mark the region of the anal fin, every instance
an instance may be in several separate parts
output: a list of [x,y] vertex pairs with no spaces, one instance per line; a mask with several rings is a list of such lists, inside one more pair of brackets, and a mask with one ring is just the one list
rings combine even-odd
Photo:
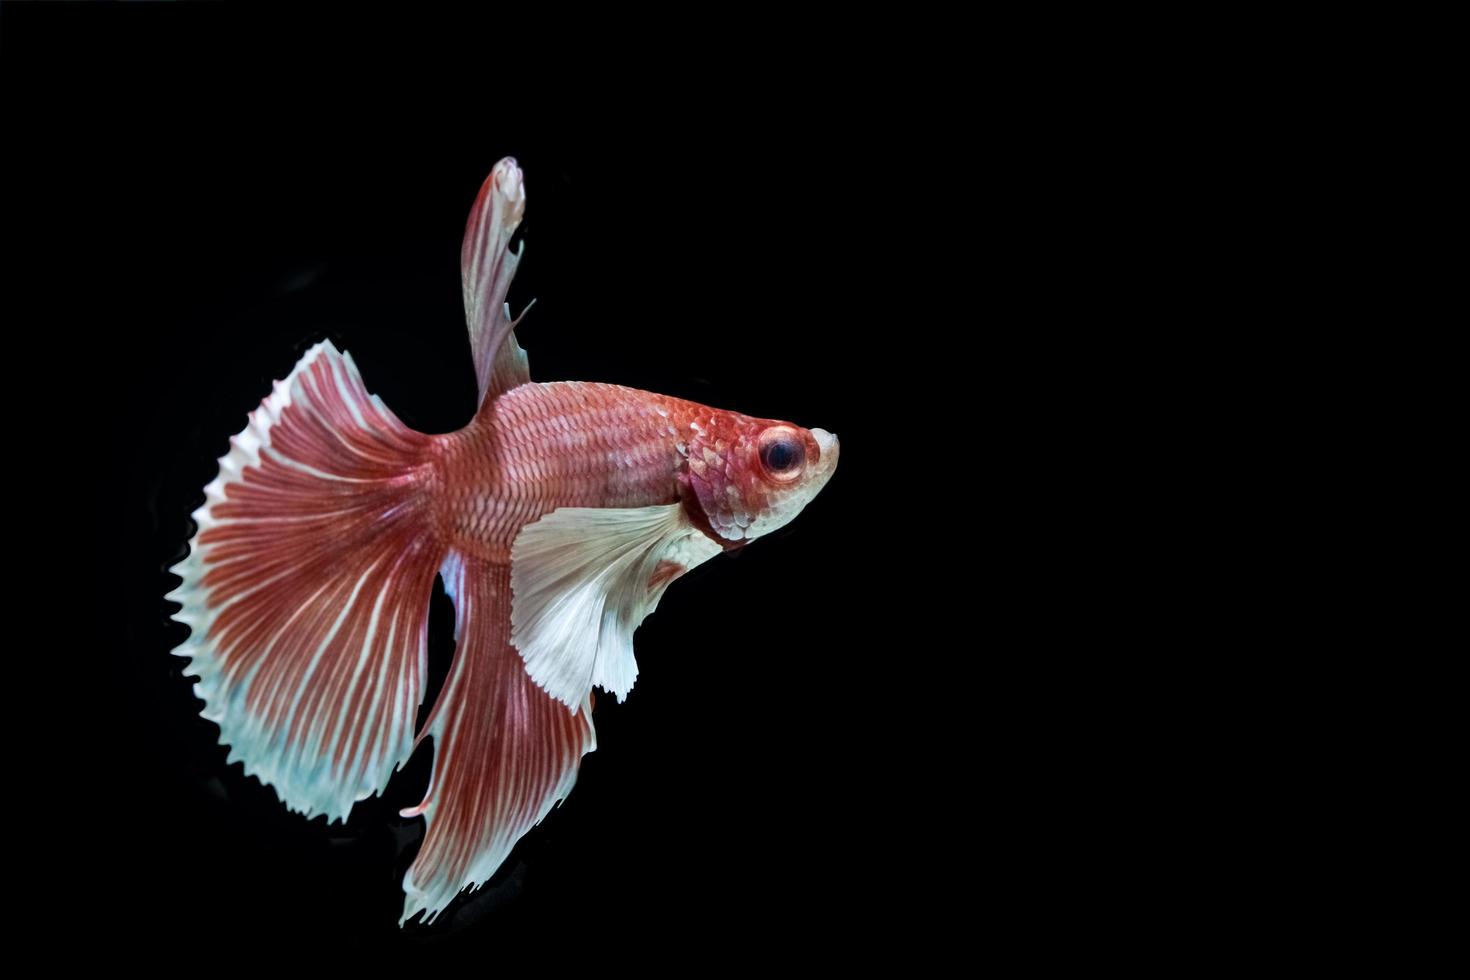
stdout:
[[426,923],[433,921],[463,888],[484,884],[506,859],[516,842],[572,790],[582,756],[596,748],[588,700],[576,714],[535,686],[510,642],[510,568],[451,552],[440,571],[455,606],[457,645],[449,677],[421,736],[433,739],[435,758],[430,785],[424,800],[404,816],[424,815],[427,825],[423,844],[403,883],[406,896],[402,923],[422,912]]

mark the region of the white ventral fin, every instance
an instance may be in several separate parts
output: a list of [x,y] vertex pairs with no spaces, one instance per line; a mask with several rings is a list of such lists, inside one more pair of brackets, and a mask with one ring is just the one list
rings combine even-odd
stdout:
[[622,699],[632,688],[638,672],[631,639],[640,622],[654,610],[667,585],[682,573],[721,552],[721,548],[691,524],[678,504],[638,508],[561,508],[522,528],[512,547],[512,641],[533,681],[576,713],[594,684]]

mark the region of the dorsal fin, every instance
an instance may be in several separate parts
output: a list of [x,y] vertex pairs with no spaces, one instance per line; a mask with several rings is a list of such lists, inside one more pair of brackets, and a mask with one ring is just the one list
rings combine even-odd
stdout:
[[530,380],[526,356],[513,337],[513,329],[519,318],[512,320],[506,297],[525,244],[518,253],[509,251],[510,242],[524,214],[525,188],[522,174],[513,157],[507,157],[498,162],[481,187],[468,221],[461,253],[463,295],[480,404],[509,389]]
[[[529,382],[530,378],[527,354],[520,346],[513,330],[509,330],[493,361],[488,392],[493,397]],[[534,304],[534,300],[511,325],[513,327]],[[482,403],[485,399],[486,389],[482,385],[481,392]]]

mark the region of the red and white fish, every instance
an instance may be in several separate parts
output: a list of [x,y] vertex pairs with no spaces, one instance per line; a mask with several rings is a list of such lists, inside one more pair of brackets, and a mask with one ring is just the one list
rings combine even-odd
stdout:
[[[434,771],[424,800],[403,815],[426,818],[426,838],[405,879],[404,921],[422,911],[429,922],[462,890],[489,880],[516,842],[573,788],[581,757],[596,747],[591,712],[594,686],[624,698],[638,675],[631,638],[671,582],[692,567],[787,524],[828,480],[838,460],[838,440],[829,433],[609,384],[574,382],[532,383],[505,299],[521,253],[508,250],[526,205],[522,172],[509,157],[499,162],[480,188],[461,252],[464,299],[481,403],[472,423],[454,434],[428,435],[409,430],[363,383],[350,357],[325,341],[310,349],[249,418],[205,493],[189,555],[172,570],[184,580],[170,595],[192,633],[175,652],[188,657],[205,718],[220,724],[222,743],[294,811],[344,820],[354,803],[380,792],[425,737],[434,740]],[[421,731],[413,731],[425,684],[428,609],[436,573],[454,603],[456,648],[449,676]]]

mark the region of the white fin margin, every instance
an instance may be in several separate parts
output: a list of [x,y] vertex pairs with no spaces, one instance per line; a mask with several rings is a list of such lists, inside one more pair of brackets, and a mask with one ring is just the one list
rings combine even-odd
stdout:
[[323,812],[331,819],[344,819],[355,799],[341,799],[335,787],[311,773],[293,781],[292,767],[285,762],[283,747],[276,744],[276,732],[265,728],[243,710],[249,680],[231,685],[218,652],[209,637],[219,609],[211,606],[203,580],[210,564],[209,546],[199,544],[200,535],[222,523],[212,516],[212,508],[225,501],[225,486],[240,479],[243,471],[260,466],[260,451],[270,445],[272,428],[302,392],[298,380],[322,356],[343,356],[329,340],[316,343],[302,356],[287,377],[274,382],[271,394],[249,415],[246,427],[230,439],[230,451],[218,460],[218,475],[204,487],[205,502],[190,515],[197,528],[190,540],[188,556],[168,570],[183,581],[164,598],[183,607],[170,618],[191,628],[189,637],[171,652],[190,659],[184,675],[199,678],[192,690],[205,704],[200,716],[220,726],[219,743],[231,747],[227,762],[243,761],[245,772],[276,788],[288,808],[309,817]]
[[511,639],[535,684],[576,713],[594,685],[624,699],[634,685],[638,671],[633,648],[633,631],[655,608],[670,580],[722,551],[719,545],[692,526],[677,503],[643,508],[561,508],[522,528],[513,545],[511,575],[513,597]]
[[[171,618],[190,627],[190,635],[172,653],[190,659],[184,675],[198,677],[193,693],[206,704],[200,715],[220,727],[219,743],[231,747],[227,762],[242,762],[246,773],[273,787],[287,808],[309,817],[324,813],[330,821],[345,820],[353,804],[381,791],[413,747],[413,725],[425,655],[422,626],[410,627],[410,620],[427,620],[426,612],[413,616],[415,601],[387,594],[358,595],[369,576],[397,564],[389,554],[358,567],[343,568],[354,586],[322,643],[332,640],[351,613],[367,617],[369,627],[363,641],[349,650],[354,689],[370,690],[378,696],[373,708],[394,718],[394,724],[359,740],[357,750],[341,763],[332,761],[334,750],[350,733],[349,717],[364,706],[343,702],[313,721],[305,739],[287,739],[289,724],[270,724],[246,708],[247,695],[273,649],[247,671],[231,670],[231,645],[220,646],[214,628],[223,611],[259,590],[293,580],[291,568],[273,570],[258,580],[232,586],[205,585],[207,573],[224,569],[237,577],[242,566],[261,557],[230,555],[230,547],[200,542],[201,535],[213,529],[246,526],[263,518],[220,517],[214,509],[227,501],[227,488],[242,482],[244,472],[262,468],[262,455],[275,464],[304,472],[308,468],[272,446],[273,430],[289,412],[319,413],[302,381],[322,361],[328,362],[330,378],[365,440],[379,440],[392,431],[414,436],[394,418],[378,396],[368,395],[350,355],[324,340],[310,348],[249,417],[246,427],[230,439],[230,451],[219,460],[219,474],[204,488],[205,502],[191,515],[196,525],[187,557],[169,569],[183,581],[164,597],[183,606]],[[406,673],[388,672],[388,657],[369,663],[368,652],[385,636],[387,647],[418,667]],[[332,582],[321,581],[319,587],[303,589],[292,609],[298,614],[333,593]],[[294,626],[289,614],[267,642],[274,648]],[[316,478],[325,485],[348,478],[321,472]],[[324,495],[319,517],[331,514],[333,497]],[[431,570],[421,600],[426,610],[432,580]],[[279,519],[267,519],[266,527],[281,527]]]

